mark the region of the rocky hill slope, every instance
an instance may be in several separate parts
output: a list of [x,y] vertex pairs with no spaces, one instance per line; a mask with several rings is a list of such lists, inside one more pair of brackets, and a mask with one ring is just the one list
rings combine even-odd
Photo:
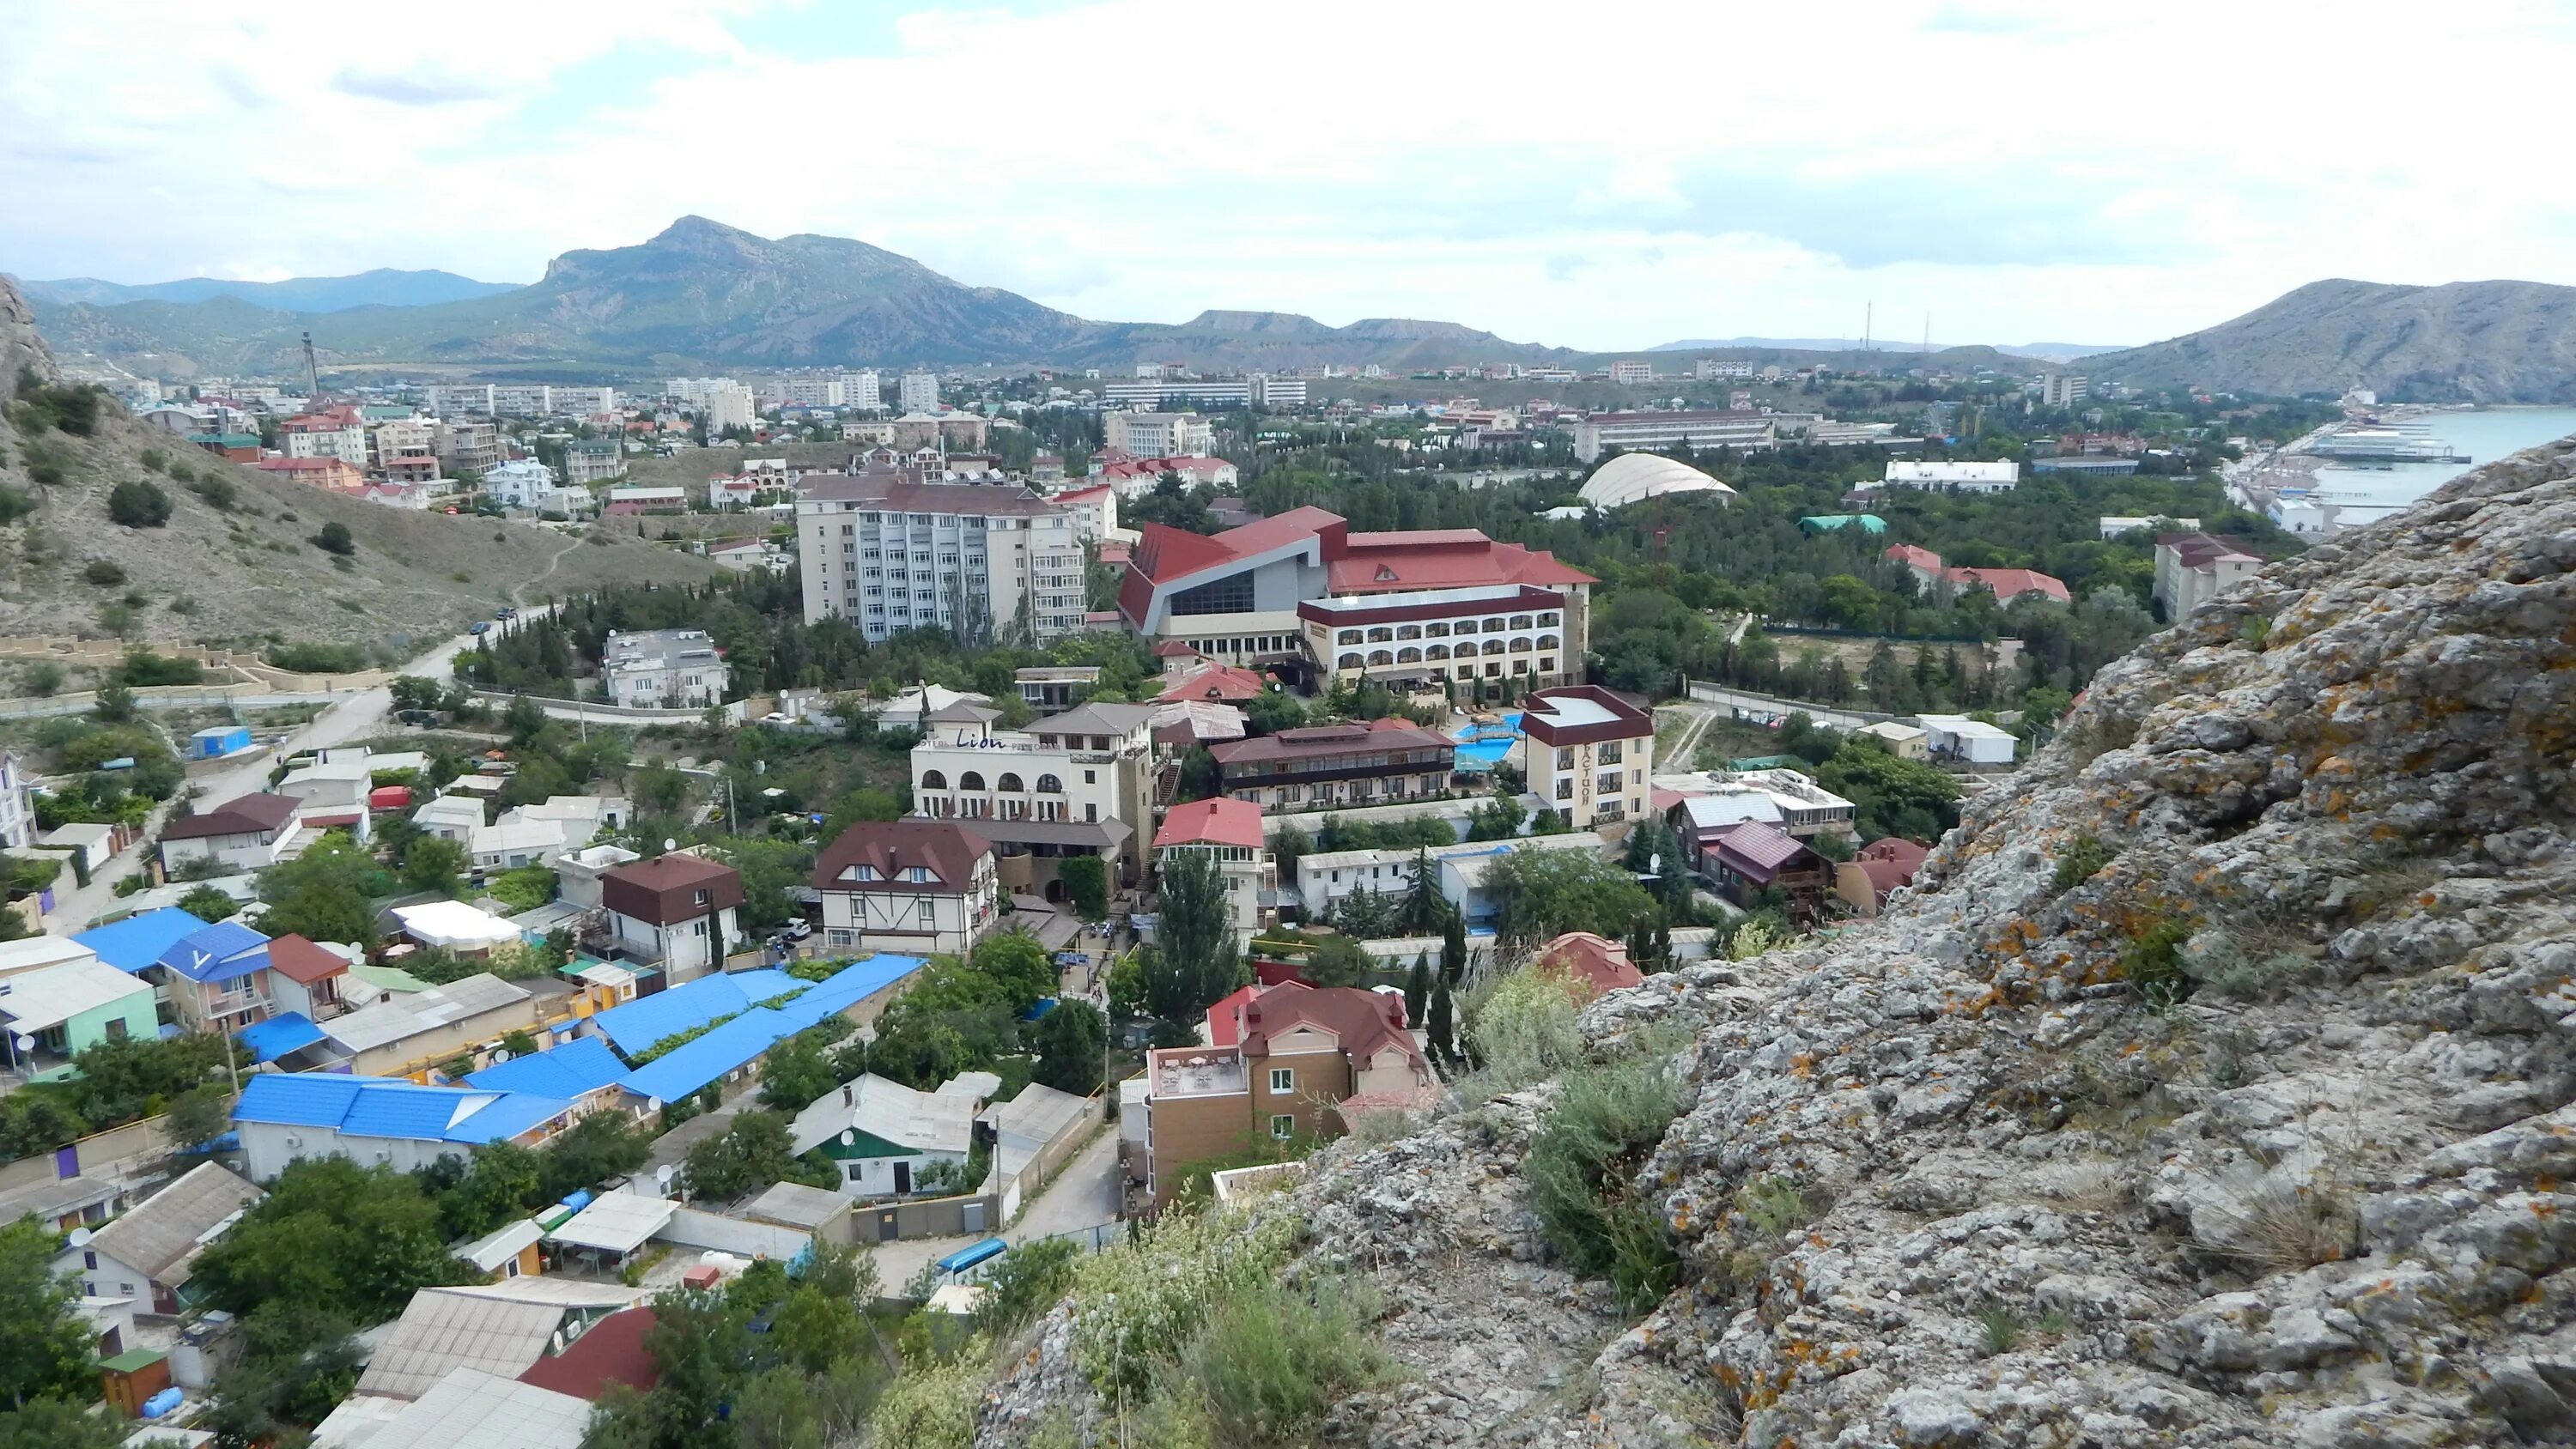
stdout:
[[19,291],[33,302],[51,305],[78,303],[106,306],[138,301],[193,303],[224,296],[275,310],[327,313],[368,306],[405,307],[442,303],[515,290],[517,284],[481,282],[445,271],[378,268],[348,276],[291,278],[270,282],[198,277],[131,286],[87,277],[46,280],[15,279]]
[[[2099,675],[2056,744],[1975,806],[1888,915],[1826,943],[1662,976],[1593,1004],[1581,1021],[1592,1049],[1612,1057],[1681,1028],[1686,1105],[1627,1183],[1673,1234],[1686,1281],[1637,1322],[1614,1314],[1609,1286],[1563,1272],[1532,1215],[1522,1158],[1557,1098],[1551,1085],[1468,1106],[1389,1146],[1327,1148],[1307,1181],[1258,1209],[1306,1219],[1308,1264],[1348,1263],[1382,1290],[1382,1335],[1407,1379],[1337,1406],[1326,1437],[1375,1445],[2454,1446],[2576,1443],[2576,969],[2576,439],[2481,467],[2398,519],[2278,564]],[[998,1447],[1108,1421],[1075,1370],[1061,1307],[982,1404],[977,1443]]]
[[[214,459],[130,419],[102,399],[95,431],[86,436],[34,424],[27,409],[0,409],[0,634],[104,637],[254,647],[267,640],[364,644],[398,657],[511,599],[572,592],[607,580],[695,581],[713,575],[705,561],[631,541],[597,542],[489,519],[406,512],[329,494]],[[13,288],[0,279],[0,399],[11,397],[22,365],[50,379],[54,363]],[[108,515],[108,495],[122,482],[147,483],[168,502],[167,521],[156,527],[119,527]],[[343,560],[311,541],[332,521],[347,526],[356,550]]]
[[2576,288],[2515,281],[2486,281],[2428,287],[2388,285],[2338,279],[2312,283],[2231,321],[2168,341],[2084,360],[2083,369],[2093,379],[2149,387],[2193,385],[2220,390],[2278,395],[2371,388],[2385,401],[2576,403]]
[[165,295],[107,304],[69,292],[38,293],[39,316],[60,348],[166,377],[230,371],[291,372],[300,367],[301,335],[309,329],[326,367],[372,369],[572,363],[643,377],[687,367],[1005,362],[1119,366],[1149,359],[1210,367],[1285,368],[1326,359],[1397,364],[1559,356],[1449,323],[1372,319],[1338,329],[1288,314],[1211,312],[1180,326],[1090,322],[1001,289],[960,284],[911,259],[853,240],[812,235],[768,239],[698,217],[684,217],[642,245],[565,253],[533,286],[433,305],[323,312],[236,292],[189,301]]

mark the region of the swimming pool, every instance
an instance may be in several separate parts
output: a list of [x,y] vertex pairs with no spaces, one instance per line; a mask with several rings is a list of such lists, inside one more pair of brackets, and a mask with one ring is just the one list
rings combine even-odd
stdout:
[[1456,741],[1455,762],[1457,770],[1486,771],[1503,758],[1517,738],[1521,712],[1505,712],[1500,724],[1472,723],[1454,731],[1451,737]]

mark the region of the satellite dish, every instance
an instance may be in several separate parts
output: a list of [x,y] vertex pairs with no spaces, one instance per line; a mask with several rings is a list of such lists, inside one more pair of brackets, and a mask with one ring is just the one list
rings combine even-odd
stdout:
[[1650,874],[1660,872],[1661,859],[1660,854],[1650,854],[1649,869]]
[[491,1059],[494,1065],[506,1062],[511,1059],[512,1053],[504,1048],[498,1048],[492,1052]]
[[855,1128],[846,1130],[841,1134],[844,1145],[855,1145]]
[[14,1043],[19,1051],[32,1051],[37,1044],[36,1038],[31,1035],[19,1034],[14,1036]]
[[664,1104],[661,1098],[655,1097],[648,1097],[646,1107],[647,1112],[658,1111]]
[[666,852],[676,850],[676,840],[672,838],[666,837],[663,843]]
[[665,1164],[658,1167],[655,1174],[657,1185],[667,1189],[675,1174],[676,1170],[675,1165]]
[[84,1247],[95,1236],[90,1228],[82,1227],[74,1229],[67,1235],[66,1242],[69,1247],[76,1248]]

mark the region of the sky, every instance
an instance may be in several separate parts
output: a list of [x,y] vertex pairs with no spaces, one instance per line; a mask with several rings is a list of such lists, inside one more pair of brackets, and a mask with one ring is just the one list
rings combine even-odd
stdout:
[[692,212],[764,235],[849,235],[1091,319],[1180,322],[1209,307],[1456,320],[1521,341],[1610,351],[1684,338],[1859,336],[1953,342],[2133,344],[2208,326],[2325,276],[2416,284],[2503,277],[2576,285],[2576,190],[2565,183],[2576,1],[2413,6],[2178,0],[2134,8],[2008,0],[1871,0],[1822,6],[1631,0],[1613,6],[1317,0],[1289,6],[1090,0],[947,6],[912,0],[449,0],[437,7],[16,0],[0,70],[0,271],[143,282],[195,275],[261,279],[433,266],[491,281],[533,281],[557,252],[638,243]]

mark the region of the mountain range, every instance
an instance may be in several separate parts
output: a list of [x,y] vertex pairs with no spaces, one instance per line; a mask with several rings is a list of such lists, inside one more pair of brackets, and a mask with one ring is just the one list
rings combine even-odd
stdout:
[[[1708,352],[1751,349],[1779,351],[1844,352],[1859,351],[1852,339],[1737,337],[1726,339],[1692,339],[1668,342],[1644,350],[1651,352]],[[2043,342],[2018,345],[1996,345],[1991,349],[2006,355],[2063,364],[2091,355],[2122,350],[2118,347]],[[1870,350],[1895,353],[1937,353],[1955,350],[1954,345],[1879,339],[1870,343]]]
[[84,303],[107,307],[137,301],[196,303],[223,296],[273,310],[331,313],[369,306],[410,307],[462,300],[517,290],[519,284],[482,282],[440,270],[409,271],[380,268],[348,276],[295,278],[268,283],[201,277],[132,286],[87,277],[49,280],[17,279],[20,294],[40,306]]
[[2486,281],[2412,287],[2333,278],[2305,285],[2245,315],[2182,337],[2085,360],[2088,377],[2143,387],[2193,386],[2240,393],[2286,395],[2366,388],[2393,402],[2576,403],[2576,288],[2521,281]]
[[964,285],[906,257],[855,240],[811,235],[768,239],[697,217],[684,217],[642,245],[564,253],[530,286],[420,306],[372,306],[334,312],[269,307],[230,293],[194,300],[92,301],[34,289],[29,297],[58,351],[89,354],[172,378],[205,372],[292,370],[307,330],[327,367],[389,370],[456,367],[607,370],[646,374],[691,367],[944,363],[1126,366],[1144,360],[1204,368],[1286,368],[1327,361],[1373,361],[1397,367],[1486,358],[1548,362],[1577,354],[1510,342],[1454,323],[1374,318],[1336,328],[1294,313],[1210,311],[1180,325],[1091,322],[1002,289]]

